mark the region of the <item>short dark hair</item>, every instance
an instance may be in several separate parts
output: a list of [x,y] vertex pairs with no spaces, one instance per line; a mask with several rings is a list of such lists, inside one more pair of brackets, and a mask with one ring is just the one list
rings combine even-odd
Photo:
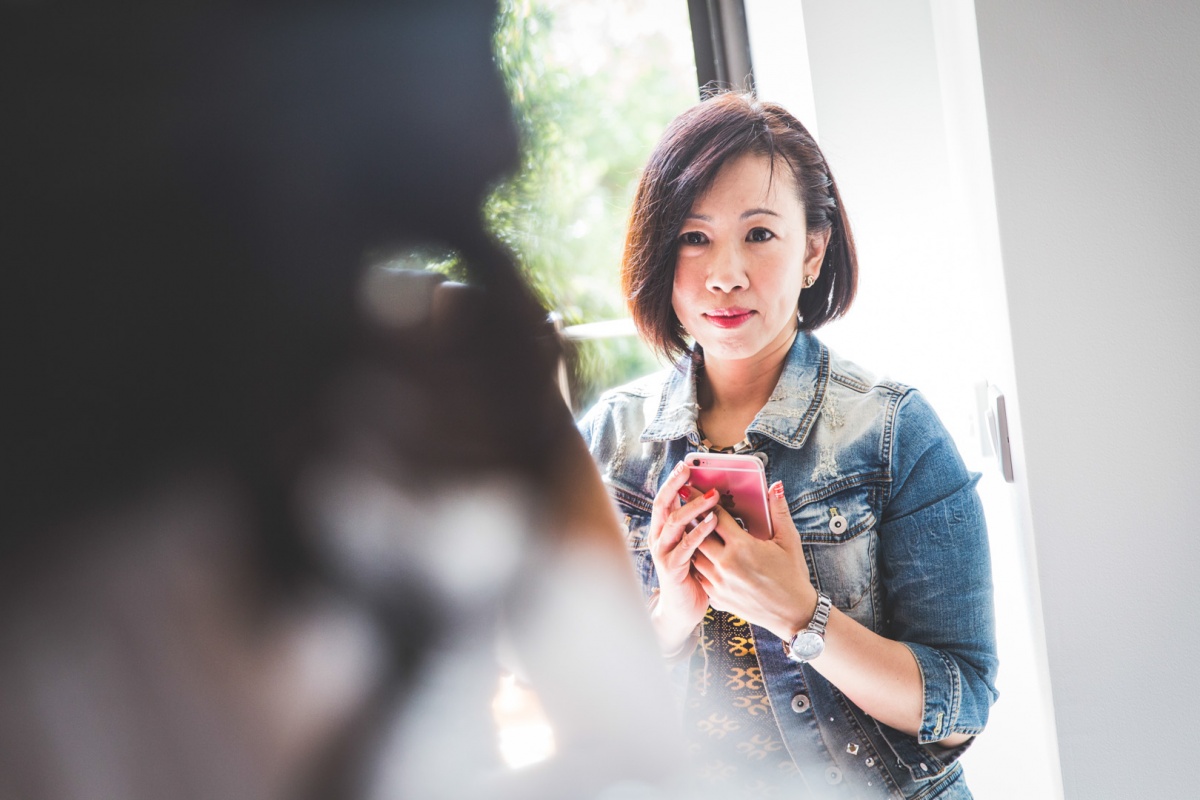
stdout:
[[835,180],[819,147],[807,129],[784,108],[743,93],[725,91],[706,100],[676,116],[653,151],[639,181],[629,221],[621,269],[622,289],[640,333],[656,350],[673,359],[687,352],[686,333],[671,306],[678,234],[696,199],[710,187],[722,165],[748,152],[769,157],[773,168],[777,156],[789,164],[805,210],[808,232],[831,231],[818,281],[798,298],[802,330],[813,330],[847,312],[855,296],[857,285],[857,259],[852,235]]

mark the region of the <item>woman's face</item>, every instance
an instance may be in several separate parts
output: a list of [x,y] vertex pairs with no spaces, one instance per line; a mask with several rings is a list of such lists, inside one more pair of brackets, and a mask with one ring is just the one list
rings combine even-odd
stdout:
[[817,277],[828,234],[808,236],[804,209],[790,168],[780,159],[773,178],[767,156],[746,154],[724,164],[708,191],[697,199],[680,231],[673,287],[673,309],[684,327],[704,349],[706,360],[740,360],[778,351],[797,328],[797,303],[806,273]]

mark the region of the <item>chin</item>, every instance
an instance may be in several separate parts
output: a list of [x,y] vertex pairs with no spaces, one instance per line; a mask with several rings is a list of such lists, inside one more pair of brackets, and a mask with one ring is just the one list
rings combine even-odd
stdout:
[[746,343],[714,342],[701,342],[700,343],[704,350],[706,358],[713,358],[730,361],[748,358],[753,356],[763,348]]

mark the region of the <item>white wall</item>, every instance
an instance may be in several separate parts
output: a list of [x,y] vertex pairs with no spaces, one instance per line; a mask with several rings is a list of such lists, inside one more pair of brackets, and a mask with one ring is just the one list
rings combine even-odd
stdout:
[[[1195,797],[1192,765],[1200,738],[1194,720],[1200,704],[1190,678],[1200,674],[1200,526],[1193,521],[1191,483],[1199,478],[1200,415],[1187,406],[1200,397],[1200,5],[1192,0],[975,0],[804,0],[802,22],[787,0],[746,0],[762,93],[814,118],[850,208],[863,254],[862,303],[828,338],[845,343],[845,353],[930,389],[940,409],[955,406],[955,388],[904,359],[909,350],[938,365],[961,359],[1005,390],[1015,411],[1016,481],[1007,492],[1013,513],[999,526],[989,506],[993,542],[1012,542],[1020,570],[997,564],[1003,691],[988,732],[967,758],[972,787],[980,798],[1163,798]],[[978,300],[976,319],[952,321],[935,302],[887,302],[911,282],[940,293],[940,280],[922,273],[918,265],[954,262],[978,275],[959,295]],[[1018,649],[1002,637],[1021,620],[1004,596],[1028,589],[1028,638]],[[890,334],[879,354],[866,353],[864,319],[882,320]],[[990,473],[980,486],[1005,506],[1004,490]],[[780,46],[782,28],[805,37],[806,46]],[[1014,662],[1035,681],[1013,687]],[[755,15],[767,33],[754,40]],[[973,340],[971,355],[961,356],[963,340]]]
[[1200,323],[1200,5],[1192,1],[1136,3],[1118,0],[976,0],[980,52],[1024,446],[1021,463],[1036,546],[1065,796],[1070,800],[1102,798],[1179,798],[1196,796],[1194,769],[1200,696],[1193,685],[1200,670],[1200,532],[1196,512],[1200,438]]
[[960,0],[805,0],[801,9],[793,0],[746,0],[757,85],[761,97],[782,102],[815,131],[838,180],[858,244],[860,260],[859,295],[848,317],[821,330],[821,337],[843,355],[916,386],[927,395],[953,435],[969,467],[984,474],[979,487],[988,518],[995,581],[1001,700],[992,712],[987,731],[964,757],[970,786],[978,800],[1059,800],[1061,793],[1029,519],[1022,509],[1020,484],[1005,484],[990,453],[982,452],[976,386],[982,380],[1000,387],[1014,406],[1018,405],[998,240],[973,6]]

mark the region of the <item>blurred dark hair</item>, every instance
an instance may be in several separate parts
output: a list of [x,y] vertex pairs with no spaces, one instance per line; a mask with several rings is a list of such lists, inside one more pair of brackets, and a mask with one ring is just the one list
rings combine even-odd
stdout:
[[[0,316],[5,412],[0,418],[0,693],[29,715],[0,715],[0,785],[73,786],[103,763],[106,786],[165,787],[144,777],[204,787],[221,749],[201,749],[241,723],[211,700],[222,680],[245,688],[249,662],[283,665],[290,656],[258,658],[275,624],[242,629],[232,607],[257,624],[263,610],[305,611],[306,589],[332,589],[378,623],[387,650],[367,697],[319,739],[293,779],[302,797],[356,797],[413,673],[460,612],[420,575],[377,581],[338,557],[336,537],[305,495],[313,465],[381,476],[393,489],[418,496],[496,473],[532,485],[579,435],[554,388],[555,353],[545,314],[510,259],[483,228],[480,206],[491,185],[518,163],[517,137],[507,95],[491,56],[496,0],[126,3],[0,2]],[[421,311],[392,326],[362,314],[363,277],[375,253],[414,250],[457,253],[472,285],[426,291]],[[187,565],[190,552],[162,545],[180,535],[221,557],[182,592],[178,615],[123,616],[126,605],[97,601],[96,586],[119,585],[121,601],[135,606],[150,574],[132,575],[128,564]],[[139,687],[112,706],[91,702],[111,684],[82,682],[69,707],[25,704],[21,687],[44,678],[40,692],[63,682],[57,662],[29,660],[9,643],[31,631],[54,657],[128,674]],[[77,717],[121,706],[112,743],[56,742]],[[153,650],[155,629],[179,618],[206,620],[188,657]],[[159,502],[180,487],[230,510],[200,532],[188,527],[194,506]],[[105,624],[88,642],[63,646],[77,619],[93,606]],[[160,740],[165,757],[108,758],[141,739]],[[395,534],[398,548],[437,524],[400,517]],[[245,734],[274,755],[277,732],[268,720]],[[234,765],[273,773],[282,762],[273,755]],[[131,534],[122,521],[132,510],[150,521]],[[164,552],[163,560],[139,561],[129,552]],[[337,688],[316,704],[331,711]],[[423,284],[409,281],[409,306]],[[235,645],[211,647],[223,633]]]
[[651,155],[639,182],[629,222],[621,270],[622,287],[633,317],[644,339],[672,360],[687,351],[686,333],[671,307],[678,234],[695,201],[710,187],[722,165],[748,152],[769,157],[773,170],[778,158],[785,162],[791,170],[805,210],[808,232],[831,231],[818,281],[798,298],[803,330],[813,330],[846,313],[855,297],[857,282],[857,259],[848,219],[831,171],[817,143],[801,123],[780,106],[740,92],[719,93],[680,114],[671,123]]
[[[493,182],[517,164],[517,140],[506,93],[491,58],[495,0],[430,0],[414,3],[15,3],[0,9],[0,257],[6,280],[0,295],[6,411],[0,422],[0,475],[6,499],[0,514],[0,562],[41,547],[54,521],[122,499],[146,481],[189,463],[217,462],[235,469],[264,508],[276,507],[297,466],[312,448],[319,397],[348,365],[372,357],[433,399],[420,408],[441,411],[445,377],[469,375],[492,391],[471,393],[470,422],[489,431],[508,466],[525,467],[538,458],[535,434],[546,426],[528,396],[549,382],[550,364],[529,347],[545,317],[512,264],[483,229],[478,208]],[[360,329],[356,293],[367,252],[411,240],[457,251],[486,298],[435,344],[415,335],[384,340]],[[479,443],[464,433],[428,450],[423,465],[470,469],[488,460],[461,454]],[[296,541],[285,520],[264,521],[279,541]],[[447,431],[450,423],[430,415],[422,429]],[[396,447],[422,448],[428,441],[398,437]],[[397,417],[417,417],[413,409],[394,409]]]

